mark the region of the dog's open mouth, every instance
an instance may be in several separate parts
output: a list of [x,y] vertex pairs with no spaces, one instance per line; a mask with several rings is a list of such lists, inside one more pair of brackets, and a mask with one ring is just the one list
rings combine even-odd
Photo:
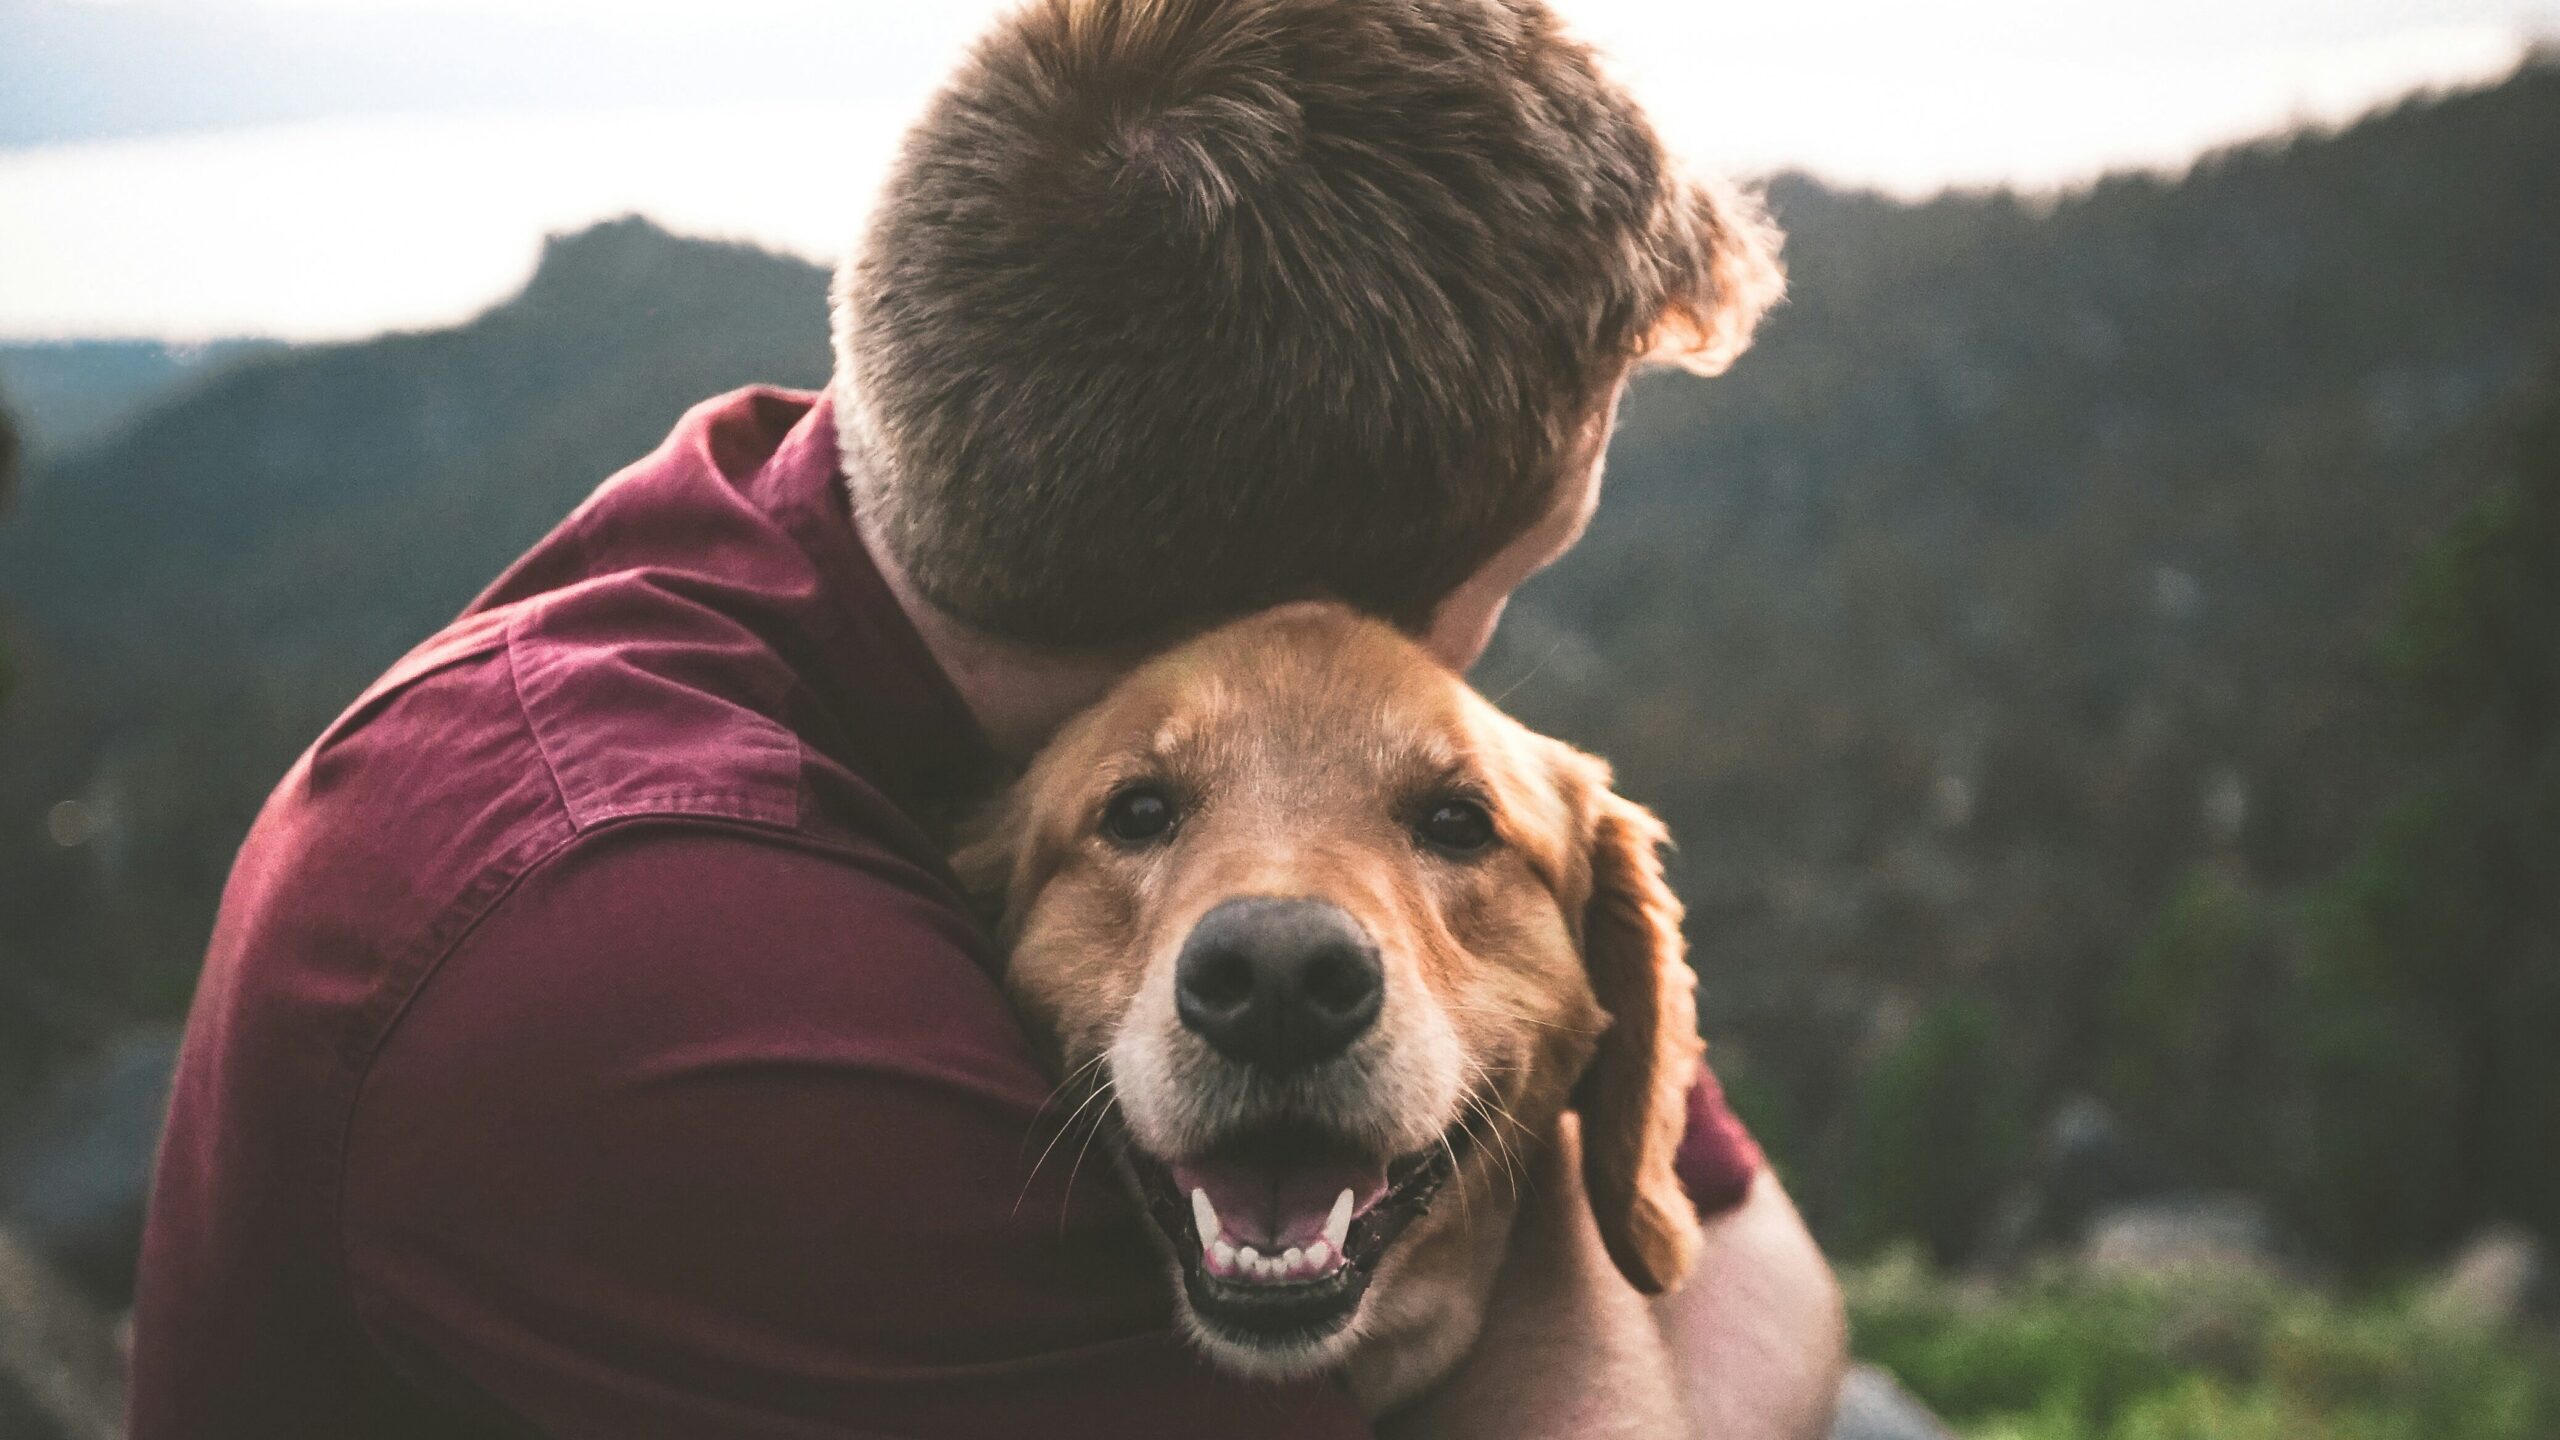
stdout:
[[1271,1347],[1320,1341],[1350,1321],[1381,1258],[1451,1177],[1467,1137],[1462,1127],[1425,1149],[1388,1162],[1312,1127],[1277,1126],[1232,1137],[1202,1155],[1171,1163],[1130,1147],[1129,1157],[1153,1218],[1180,1255],[1187,1294],[1201,1324],[1237,1343]]

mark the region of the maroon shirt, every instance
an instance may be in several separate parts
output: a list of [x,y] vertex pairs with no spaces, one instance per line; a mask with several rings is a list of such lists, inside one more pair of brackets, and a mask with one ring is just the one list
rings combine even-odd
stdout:
[[[698,406],[657,452],[610,480],[454,624],[384,675],[295,765],[259,817],[230,880],[188,1031],[145,1240],[138,1310],[133,1432],[144,1440],[537,1434],[566,1437],[1356,1436],[1366,1427],[1335,1386],[1248,1384],[1210,1372],[1170,1330],[1170,1290],[1136,1211],[1101,1164],[1059,1153],[1032,1173],[1050,1093],[934,842],[912,817],[992,774],[993,757],[861,549],[847,514],[830,409],[814,396],[752,389]],[[1702,1210],[1736,1202],[1758,1158],[1708,1081],[1696,1094],[1683,1171]]]

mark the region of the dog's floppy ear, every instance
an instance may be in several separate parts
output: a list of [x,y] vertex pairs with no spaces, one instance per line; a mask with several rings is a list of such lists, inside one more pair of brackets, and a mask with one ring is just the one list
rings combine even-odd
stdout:
[[1612,1018],[1579,1091],[1585,1184],[1600,1233],[1617,1267],[1640,1292],[1658,1295],[1678,1286],[1702,1242],[1698,1219],[1674,1166],[1703,1047],[1697,1032],[1694,975],[1684,959],[1680,903],[1664,879],[1659,853],[1667,832],[1650,812],[1608,791],[1604,774],[1591,791],[1591,891],[1584,922],[1584,956],[1596,998]]
[[949,863],[966,901],[989,930],[1008,940],[1009,902],[1016,889],[1028,841],[1021,808],[1009,794],[983,806],[961,823]]

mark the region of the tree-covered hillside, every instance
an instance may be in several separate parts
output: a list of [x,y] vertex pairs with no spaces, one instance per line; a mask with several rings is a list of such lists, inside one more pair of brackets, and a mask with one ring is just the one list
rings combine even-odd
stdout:
[[[2121,1083],[2130,1012],[2206,996],[2128,996],[2126,964],[2144,951],[2164,906],[2202,871],[2259,894],[2316,881],[2344,859],[2401,773],[2401,693],[2377,655],[2415,556],[2455,513],[2517,471],[2515,439],[2560,339],[2560,69],[2542,66],[2484,93],[2410,104],[2342,132],[2217,155],[2179,181],[2126,176],[2057,200],[1955,195],[1913,208],[1783,180],[1774,195],[1790,234],[1794,298],[1731,376],[1705,387],[1665,378],[1631,408],[1612,459],[1611,492],[1591,541],[1527,595],[1485,680],[1526,717],[1603,749],[1674,827],[1720,1053],[1837,1241],[1858,1245],[1917,1227],[1949,1257],[1971,1251],[2053,1097],[2077,1089],[2112,1098],[2147,1130],[2172,1132],[2169,1096]],[[2228,1108],[2263,1081],[2238,1053],[2173,1098]],[[2197,1184],[2259,1178],[2221,1152],[2181,1154]],[[2437,1241],[2479,1215],[2442,1215],[2397,1242]]]
[[[1601,520],[1585,547],[1523,597],[1483,680],[1526,718],[1605,753],[1676,829],[1717,1060],[1833,1242],[1853,1248],[1912,1233],[1954,1256],[1971,1250],[2044,1110],[2073,1089],[2105,1095],[2203,1181],[2256,1184],[2253,1131],[2181,1125],[2199,1092],[2239,1110],[2293,1080],[2256,1069],[2263,1050],[2144,1020],[2260,1003],[2167,963],[2201,882],[2262,907],[2326,884],[2429,759],[2409,744],[2410,683],[2382,655],[2418,556],[2465,511],[2521,474],[2514,441],[2560,336],[2560,67],[2543,64],[2495,87],[2212,158],[2184,178],[2119,177],[2066,196],[1953,195],[1915,206],[1782,177],[1772,195],[1789,233],[1794,298],[1729,378],[1647,380],[1624,415]],[[269,783],[338,706],[696,399],[750,380],[812,385],[825,375],[824,276],[807,264],[620,223],[556,242],[525,294],[460,329],[246,359],[219,369],[101,444],[44,463],[0,534],[0,605],[19,621],[22,682],[0,719],[0,1068],[0,1089],[130,1018],[179,1008],[231,847]],[[2369,1259],[2435,1243],[2476,1213],[2339,1232]]]

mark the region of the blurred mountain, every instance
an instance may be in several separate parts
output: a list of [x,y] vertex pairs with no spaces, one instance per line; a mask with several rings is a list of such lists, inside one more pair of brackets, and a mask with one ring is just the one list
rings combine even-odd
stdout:
[[24,445],[5,392],[0,392],[0,510],[4,510],[13,494]]
[[155,340],[63,340],[0,343],[0,389],[16,407],[26,449],[46,455],[63,455],[107,437],[145,409],[167,398],[179,385],[244,356],[271,352],[282,347],[269,342],[238,340],[179,346]]
[[[1526,718],[1615,757],[1627,787],[1673,822],[1719,1067],[1832,1241],[1854,1248],[1909,1233],[1961,1254],[2018,1168],[2047,1097],[2081,1089],[2133,1106],[2195,1103],[2127,1080],[2128,1018],[2177,1001],[2126,986],[2200,873],[2257,896],[2313,881],[2343,862],[2403,775],[2397,693],[2374,656],[2416,557],[2463,510],[2512,478],[2512,440],[2560,334],[2560,71],[2542,64],[2500,85],[2209,158],[2184,178],[2120,177],[2059,197],[1959,193],[1916,206],[1782,177],[1772,195],[1790,234],[1795,298],[1728,379],[1649,378],[1623,415],[1602,519],[1581,551],[1525,593],[1480,679]],[[697,399],[755,379],[810,386],[826,374],[824,276],[804,263],[621,222],[555,241],[525,293],[459,329],[242,359],[190,383],[102,443],[42,462],[0,538],[0,605],[19,620],[20,690],[0,716],[0,1072],[0,1089],[131,1019],[179,1010],[229,853],[264,790],[335,709]],[[2252,1081],[2244,1046],[2209,1051],[2235,1097]],[[2208,1182],[2248,1157],[2180,1154]]]
[[111,442],[45,468],[0,547],[0,591],[21,596],[46,641],[81,648],[138,644],[153,654],[196,655],[218,666],[319,663],[337,681],[372,670],[452,612],[604,473],[653,446],[677,414],[701,397],[755,379],[817,384],[825,375],[825,276],[811,265],[750,248],[683,240],[633,218],[553,240],[522,294],[457,329],[297,350],[262,363],[235,366],[156,410]]

